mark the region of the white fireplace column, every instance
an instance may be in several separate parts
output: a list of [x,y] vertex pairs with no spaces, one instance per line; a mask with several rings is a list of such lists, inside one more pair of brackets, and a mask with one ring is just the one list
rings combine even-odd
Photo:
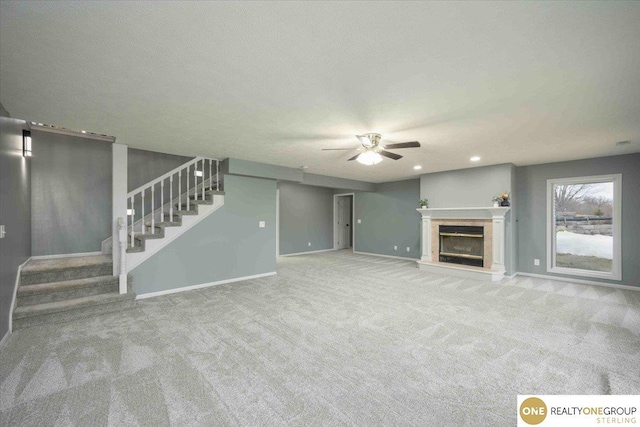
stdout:
[[506,271],[505,262],[505,222],[504,213],[501,215],[493,215],[492,218],[493,225],[492,246],[492,261],[491,270]]
[[421,261],[426,262],[432,262],[432,250],[431,227],[431,216],[423,214],[422,218],[421,231]]

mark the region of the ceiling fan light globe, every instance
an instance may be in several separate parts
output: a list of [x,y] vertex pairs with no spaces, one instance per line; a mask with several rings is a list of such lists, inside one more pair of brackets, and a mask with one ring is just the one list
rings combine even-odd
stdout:
[[382,161],[383,159],[381,155],[373,151],[367,151],[364,153],[360,154],[356,160],[360,163],[366,165],[374,165]]

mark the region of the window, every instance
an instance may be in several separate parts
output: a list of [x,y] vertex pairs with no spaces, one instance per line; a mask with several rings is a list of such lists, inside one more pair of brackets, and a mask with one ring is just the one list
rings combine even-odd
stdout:
[[621,174],[613,175],[558,179],[547,180],[547,272],[616,280],[621,280]]

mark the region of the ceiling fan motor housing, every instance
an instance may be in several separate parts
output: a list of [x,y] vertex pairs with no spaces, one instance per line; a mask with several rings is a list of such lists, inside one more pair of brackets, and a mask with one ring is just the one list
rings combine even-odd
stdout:
[[375,133],[368,133],[366,134],[357,136],[359,140],[360,140],[364,147],[368,149],[377,147],[379,144],[381,138],[381,134]]

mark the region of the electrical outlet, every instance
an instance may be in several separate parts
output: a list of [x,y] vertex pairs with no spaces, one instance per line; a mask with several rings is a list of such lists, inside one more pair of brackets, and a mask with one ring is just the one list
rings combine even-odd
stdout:
[[397,245],[394,245],[394,251],[397,251],[398,248]]
[[311,242],[308,242],[308,246],[311,247]]
[[0,225],[0,238],[5,238],[6,234],[5,227],[5,225]]
[[534,259],[534,265],[536,266],[540,266],[540,260],[538,259]]
[[259,228],[265,228],[266,226],[266,222],[264,221],[259,221]]
[[361,223],[361,219],[357,219],[357,223],[360,224]]
[[410,252],[410,247],[407,247],[406,250],[408,252]]

